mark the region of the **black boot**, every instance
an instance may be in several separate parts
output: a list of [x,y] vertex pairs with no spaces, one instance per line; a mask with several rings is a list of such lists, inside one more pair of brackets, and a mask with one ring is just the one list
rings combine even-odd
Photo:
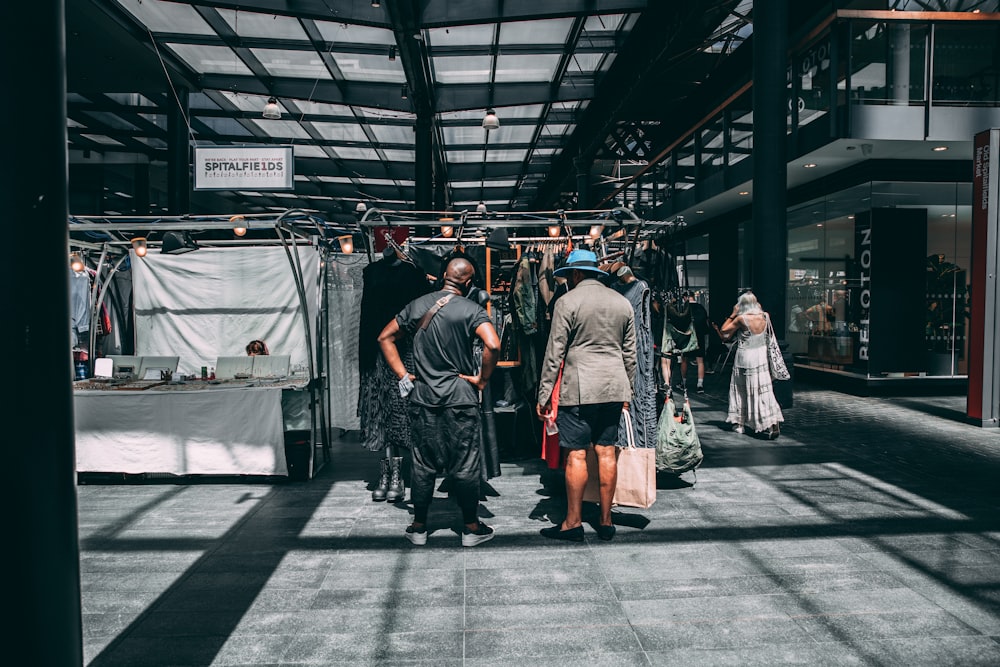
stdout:
[[372,492],[372,501],[386,501],[390,480],[390,461],[386,458],[380,459],[380,476],[377,487]]
[[403,481],[401,469],[402,461],[402,457],[393,457],[391,460],[391,476],[385,498],[388,502],[394,502],[403,501],[405,494],[405,486]]

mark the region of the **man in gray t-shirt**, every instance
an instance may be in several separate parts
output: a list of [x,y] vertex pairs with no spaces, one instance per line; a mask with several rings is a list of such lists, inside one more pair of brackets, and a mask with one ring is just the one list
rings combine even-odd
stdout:
[[[493,538],[493,529],[478,520],[481,449],[480,392],[485,386],[495,366],[500,343],[489,316],[481,306],[465,297],[472,285],[473,267],[465,258],[455,258],[447,264],[442,290],[413,299],[383,330],[378,339],[387,363],[401,380],[401,389],[412,383],[409,395],[409,413],[412,431],[413,457],[411,496],[414,507],[414,520],[406,530],[407,540],[418,545],[427,544],[426,522],[437,475],[449,478],[451,491],[460,506],[465,526],[462,536],[462,546],[473,546]],[[400,357],[395,341],[406,335],[413,336],[414,369],[407,369]],[[483,341],[482,368],[476,368],[473,345],[476,337]]]

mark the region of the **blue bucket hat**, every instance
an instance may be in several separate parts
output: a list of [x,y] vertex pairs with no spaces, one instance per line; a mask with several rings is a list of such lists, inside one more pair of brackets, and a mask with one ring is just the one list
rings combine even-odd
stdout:
[[595,276],[608,276],[607,272],[598,268],[598,261],[597,256],[593,251],[587,250],[580,249],[571,251],[564,265],[558,268],[554,271],[554,275],[562,277],[568,276],[574,269],[588,272],[592,272]]

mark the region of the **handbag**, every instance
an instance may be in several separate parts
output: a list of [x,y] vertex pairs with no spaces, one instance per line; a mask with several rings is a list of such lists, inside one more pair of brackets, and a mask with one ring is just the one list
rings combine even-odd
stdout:
[[657,442],[655,450],[655,466],[657,470],[678,475],[698,467],[703,462],[703,455],[689,402],[685,400],[679,411],[671,395],[667,400],[660,416],[657,433]]
[[[618,453],[617,472],[617,482],[612,504],[646,509],[656,501],[656,482],[655,449],[635,447],[634,430],[630,413],[622,410],[623,428],[627,435],[628,445]],[[599,503],[599,491],[598,460],[592,447],[587,450],[588,481],[583,496],[584,501]]]
[[771,377],[775,380],[790,380],[790,374],[785,363],[769,316],[768,315],[767,320],[767,335],[768,361]]

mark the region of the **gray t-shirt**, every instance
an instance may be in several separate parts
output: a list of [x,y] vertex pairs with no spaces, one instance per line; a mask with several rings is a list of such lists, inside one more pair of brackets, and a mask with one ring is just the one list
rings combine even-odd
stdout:
[[475,375],[478,371],[473,349],[476,328],[490,321],[486,310],[469,299],[456,295],[438,311],[423,331],[418,331],[420,321],[437,300],[450,292],[436,291],[413,300],[395,317],[400,329],[414,337],[414,369],[409,369],[417,378],[409,399],[416,404],[432,407],[462,407],[479,405],[479,394],[474,386],[457,375]]

